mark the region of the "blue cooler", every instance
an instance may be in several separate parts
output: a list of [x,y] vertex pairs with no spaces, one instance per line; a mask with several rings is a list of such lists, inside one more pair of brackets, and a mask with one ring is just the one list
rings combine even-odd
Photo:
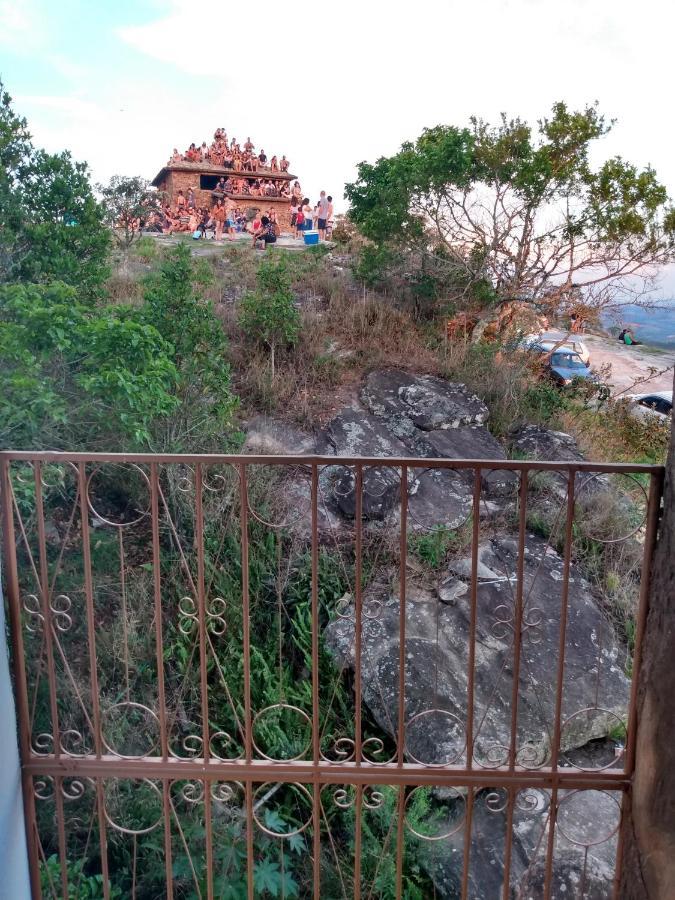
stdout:
[[307,245],[317,245],[319,242],[319,232],[314,230],[309,230],[304,233],[304,243]]

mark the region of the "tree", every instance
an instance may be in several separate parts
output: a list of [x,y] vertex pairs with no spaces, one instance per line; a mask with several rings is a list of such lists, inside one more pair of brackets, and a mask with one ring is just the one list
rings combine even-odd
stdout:
[[224,431],[231,428],[237,398],[232,392],[227,338],[210,302],[203,297],[203,290],[213,276],[204,260],[195,264],[188,247],[180,244],[163,258],[158,270],[146,280],[143,305],[140,311],[142,321],[154,327],[173,348],[173,360],[178,374],[176,391],[179,404],[167,424],[163,442],[169,450],[197,450],[215,446],[222,449]]
[[287,260],[280,254],[268,251],[260,265],[257,274],[257,290],[253,293],[248,293],[241,301],[239,316],[239,323],[245,334],[256,343],[267,347],[270,353],[271,375],[275,379],[275,361],[276,349],[281,346],[293,346],[298,340],[301,326],[299,313],[295,306]]
[[93,196],[86,164],[74,162],[68,152],[49,154],[32,145],[25,120],[15,115],[8,95],[0,82],[0,158],[2,165],[0,176],[0,281],[27,280],[38,282],[61,281],[78,287],[89,296],[95,296],[108,276],[109,234],[103,220],[103,209]]
[[0,286],[0,344],[4,348],[0,369],[0,445],[22,448],[91,448],[116,446],[126,450],[128,443],[147,446],[155,419],[172,415],[178,403],[175,393],[177,373],[172,357],[174,348],[150,325],[139,321],[138,311],[119,306],[102,309],[80,304],[76,289],[59,281],[48,284],[11,284]]
[[346,186],[351,218],[375,245],[392,244],[398,249],[445,257],[458,282],[469,292],[478,283],[490,285],[500,300],[521,299],[533,301],[555,314],[572,298],[596,309],[621,293],[634,300],[644,294],[659,266],[671,261],[675,247],[675,210],[652,168],[640,170],[616,156],[594,170],[589,163],[589,147],[611,129],[594,105],[573,113],[562,103],[555,103],[550,118],[539,121],[536,133],[520,119],[503,119],[496,128],[474,118],[469,127],[439,126],[425,130],[415,144],[407,143],[392,157],[358,165],[358,181]]
[[151,188],[149,182],[140,176],[128,177],[114,175],[107,185],[98,184],[97,189],[101,195],[107,224],[113,229],[113,233],[118,243],[123,250],[127,251],[140,234],[142,226],[153,212],[161,210],[161,194]]

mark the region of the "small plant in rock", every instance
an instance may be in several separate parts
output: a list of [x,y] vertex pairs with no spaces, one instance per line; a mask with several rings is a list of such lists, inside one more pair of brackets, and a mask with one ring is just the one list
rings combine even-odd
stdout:
[[245,296],[240,306],[239,323],[247,338],[253,342],[266,347],[270,352],[271,375],[273,381],[276,373],[276,349],[295,345],[299,337],[301,325],[299,313],[294,304],[290,275],[287,260],[279,254],[270,251],[259,267],[256,278],[257,282],[257,290]]

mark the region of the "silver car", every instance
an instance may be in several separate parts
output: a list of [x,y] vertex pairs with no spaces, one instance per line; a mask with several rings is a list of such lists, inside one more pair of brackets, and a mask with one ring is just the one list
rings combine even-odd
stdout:
[[523,341],[523,345],[527,347],[535,345],[541,348],[543,352],[550,352],[553,348],[576,353],[587,366],[590,362],[590,353],[585,343],[576,335],[569,335],[564,332],[546,331],[539,334],[531,334],[526,336]]

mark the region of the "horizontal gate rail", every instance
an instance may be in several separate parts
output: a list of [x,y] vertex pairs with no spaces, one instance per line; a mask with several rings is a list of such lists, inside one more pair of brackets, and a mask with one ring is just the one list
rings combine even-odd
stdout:
[[[610,871],[618,884],[620,817],[635,766],[636,692],[664,476],[663,467],[640,464],[529,460],[0,451],[4,564],[33,895],[64,897],[86,877],[100,874],[102,895],[218,897],[235,882],[246,897],[270,894],[319,898],[404,897],[409,878],[423,891],[449,877],[460,896],[555,896],[564,880],[559,858],[575,870],[580,898],[592,889],[592,879]],[[623,620],[601,589],[606,582],[624,591]],[[496,839],[498,862],[489,888],[484,855]]]

